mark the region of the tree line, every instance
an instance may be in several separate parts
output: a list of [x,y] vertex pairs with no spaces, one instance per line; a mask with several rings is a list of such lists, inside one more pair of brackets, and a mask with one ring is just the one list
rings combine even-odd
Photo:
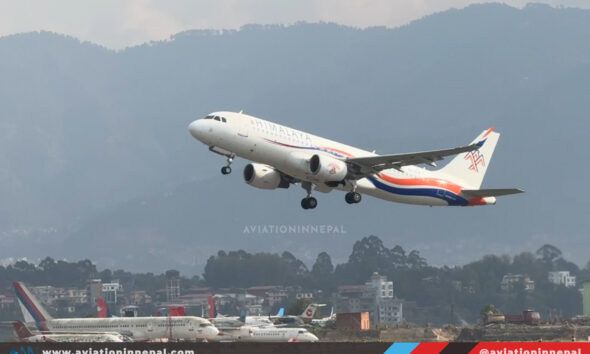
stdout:
[[[182,292],[194,286],[208,286],[214,288],[244,289],[251,286],[266,285],[278,285],[298,287],[302,290],[319,290],[320,301],[330,303],[332,294],[342,285],[364,284],[374,271],[384,275],[394,282],[394,294],[406,302],[405,310],[407,319],[420,324],[431,323],[441,324],[448,323],[476,322],[483,307],[489,303],[506,313],[518,312],[526,308],[535,308],[547,319],[549,313],[553,316],[570,317],[581,313],[581,295],[576,287],[568,288],[550,283],[548,279],[548,271],[565,270],[578,277],[578,284],[590,278],[590,262],[582,269],[564,258],[562,252],[556,246],[544,245],[534,253],[523,252],[512,257],[508,256],[486,255],[481,259],[462,266],[432,266],[416,250],[406,251],[399,244],[389,249],[377,236],[368,236],[356,242],[346,263],[334,265],[328,252],[320,252],[310,268],[290,252],[276,253],[249,253],[243,250],[231,251],[220,251],[208,259],[202,276],[180,276]],[[70,262],[47,257],[38,264],[21,260],[11,265],[0,267],[0,288],[8,291],[13,281],[19,280],[31,285],[52,285],[58,287],[85,287],[90,279],[99,278],[105,283],[115,279],[121,282],[126,292],[143,289],[157,301],[159,294],[157,290],[165,287],[167,274],[179,273],[173,270],[161,274],[147,273],[133,273],[122,270],[100,270],[89,260]],[[535,290],[529,291],[517,286],[509,292],[502,291],[500,284],[504,276],[509,273],[526,275],[535,282]]]

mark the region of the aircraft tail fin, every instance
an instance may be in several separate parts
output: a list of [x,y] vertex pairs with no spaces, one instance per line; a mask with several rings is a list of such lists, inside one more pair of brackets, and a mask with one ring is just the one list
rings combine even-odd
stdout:
[[285,309],[284,308],[280,308],[278,311],[276,316],[280,317],[284,316]]
[[100,297],[96,299],[97,307],[97,314],[98,318],[107,318],[112,317],[112,315],[104,298]]
[[26,326],[22,321],[17,321],[13,322],[14,331],[19,338],[22,339],[27,338],[33,336],[33,334]]
[[247,311],[248,310],[245,307],[241,310],[239,320],[240,321],[244,323],[246,323]]
[[16,295],[21,311],[26,322],[35,322],[38,329],[41,330],[45,330],[45,321],[52,319],[48,312],[43,308],[38,300],[22,282],[14,282],[13,285],[15,289]]
[[208,306],[209,304],[208,313],[208,317],[211,318],[216,318],[218,314],[216,309],[215,302],[213,296],[209,296],[208,299]]
[[310,303],[303,312],[300,316],[302,319],[306,319],[311,320],[314,316],[318,307],[319,307],[318,304],[312,303]]
[[481,186],[483,180],[499,138],[501,133],[494,132],[494,128],[492,127],[487,130],[482,132],[471,144],[478,144],[479,149],[458,155],[439,171],[450,177],[458,180],[470,188],[477,189]]

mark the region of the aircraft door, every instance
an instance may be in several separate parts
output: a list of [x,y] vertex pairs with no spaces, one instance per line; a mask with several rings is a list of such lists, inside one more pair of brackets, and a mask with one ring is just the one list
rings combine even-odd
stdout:
[[238,136],[242,137],[247,138],[249,134],[250,125],[255,123],[252,120],[248,119],[249,120],[243,119],[240,123],[238,127]]

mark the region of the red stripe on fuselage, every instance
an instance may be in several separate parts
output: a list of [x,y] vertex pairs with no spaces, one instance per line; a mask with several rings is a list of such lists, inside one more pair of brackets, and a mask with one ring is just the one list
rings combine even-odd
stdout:
[[427,187],[431,187],[445,189],[450,191],[458,195],[461,193],[462,187],[456,184],[442,179],[430,178],[411,178],[403,179],[390,176],[380,172],[377,176],[385,181],[399,185],[408,186]]

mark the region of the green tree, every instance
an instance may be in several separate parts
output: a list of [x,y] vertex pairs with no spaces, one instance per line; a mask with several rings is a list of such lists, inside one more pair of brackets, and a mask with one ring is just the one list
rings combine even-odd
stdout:
[[499,314],[500,312],[496,307],[494,304],[486,304],[480,311],[480,317],[485,324],[488,314]]
[[543,261],[546,263],[553,263],[554,261],[562,256],[562,252],[558,248],[554,246],[549,244],[545,244],[536,251],[536,255]]

